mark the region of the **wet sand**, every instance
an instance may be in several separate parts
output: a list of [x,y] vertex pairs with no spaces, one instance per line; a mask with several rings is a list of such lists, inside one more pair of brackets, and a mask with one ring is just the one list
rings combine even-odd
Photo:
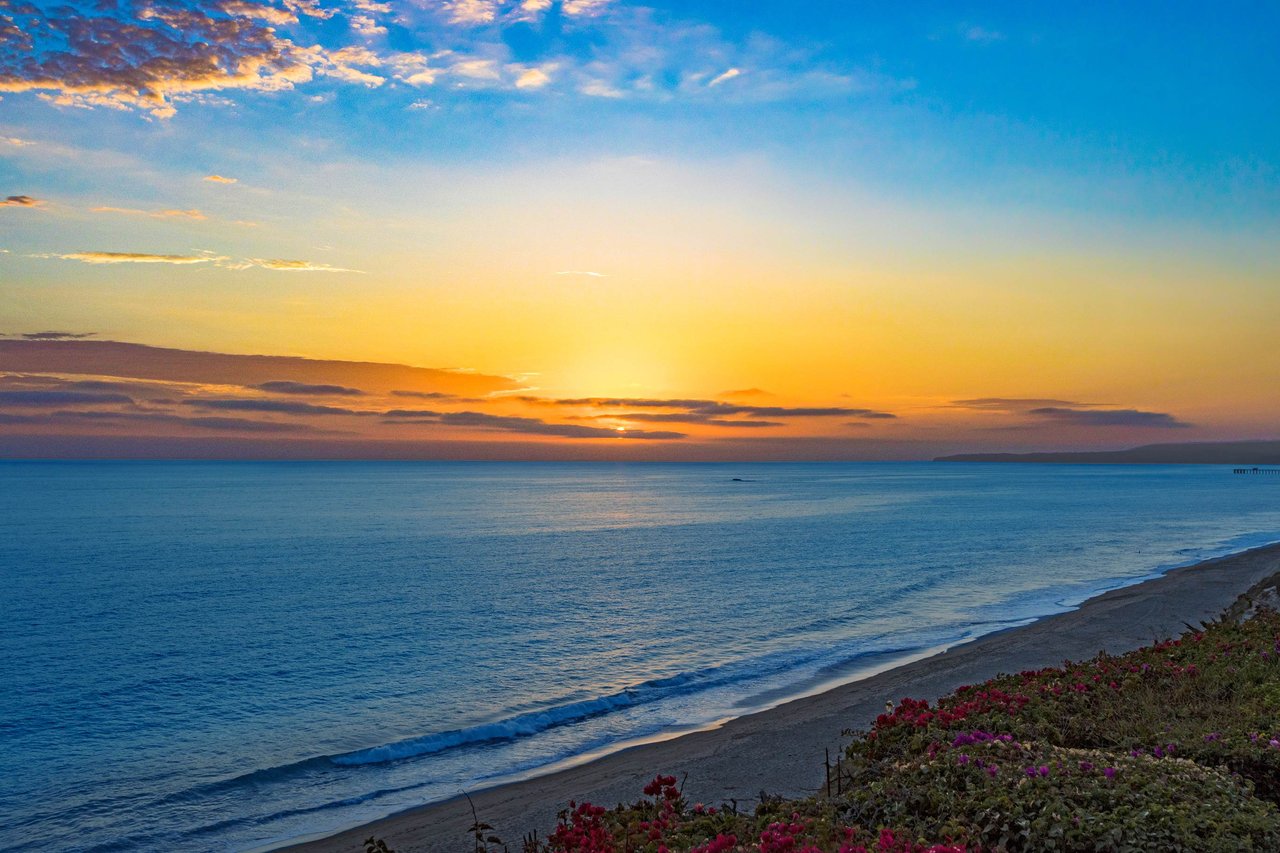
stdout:
[[[889,701],[908,696],[932,700],[958,687],[998,675],[1092,656],[1102,650],[1118,654],[1180,632],[1219,615],[1256,582],[1280,571],[1280,545],[1273,545],[1175,570],[1159,578],[1095,596],[1073,611],[1046,617],[1028,625],[988,635],[936,655],[755,714],[734,719],[718,727],[631,748],[562,771],[470,794],[479,816],[516,850],[523,835],[536,829],[543,837],[554,825],[557,813],[572,799],[606,805],[637,800],[643,785],[657,773],[688,775],[684,790],[689,800],[716,804],[734,799],[750,808],[762,791],[788,796],[812,795],[822,785],[824,750],[835,751],[848,740],[841,731],[866,727]],[[358,853],[369,836],[382,837],[397,853],[456,852],[468,844],[472,814],[468,802],[461,797],[401,813],[322,839],[292,845],[285,849],[307,853]]]

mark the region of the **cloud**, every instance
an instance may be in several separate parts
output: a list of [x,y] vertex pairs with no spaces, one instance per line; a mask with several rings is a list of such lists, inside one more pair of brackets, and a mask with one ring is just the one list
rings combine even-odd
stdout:
[[540,398],[522,398],[527,402],[566,406],[618,408],[659,408],[678,409],[685,412],[719,416],[742,415],[761,417],[853,417],[869,419],[895,419],[895,414],[864,408],[834,407],[802,407],[758,406],[699,399],[598,398],[578,398],[547,401]]
[[564,14],[573,17],[593,16],[603,13],[613,0],[564,0],[562,7]]
[[448,0],[444,4],[444,9],[448,12],[450,23],[459,24],[474,25],[491,23],[496,19],[498,11],[498,0]]
[[301,260],[248,258],[242,264],[230,266],[230,268],[243,269],[251,266],[274,271],[300,272],[354,273],[363,274],[363,271],[332,266],[328,264]]
[[547,85],[552,81],[548,71],[554,69],[555,65],[541,68],[530,68],[520,72],[515,82],[516,89],[538,89]]
[[208,264],[224,269],[240,271],[254,268],[290,272],[363,273],[363,271],[338,267],[329,264],[302,260],[249,258],[237,260],[208,252],[191,255],[101,251],[82,251],[60,254],[37,254],[30,257],[69,260],[92,264],[112,264],[133,263],[187,265]]
[[182,404],[205,409],[302,415],[366,415],[370,412],[298,402],[253,398],[215,398],[213,399],[194,399],[184,400]]
[[91,379],[75,380],[46,375],[16,374],[0,374],[0,386],[25,390],[57,390],[61,391],[122,392],[135,396],[142,396],[160,386],[137,382],[106,379]]
[[37,207],[43,205],[45,202],[27,195],[11,195],[0,201],[0,207]]
[[221,432],[262,433],[315,433],[326,432],[306,424],[211,416],[185,417],[164,413],[85,411],[60,410],[36,415],[15,415],[0,412],[0,424],[42,426],[76,424],[148,424],[169,425]]
[[612,419],[639,422],[662,423],[686,423],[735,428],[767,428],[784,426],[784,422],[760,420],[727,420],[695,412],[654,413],[650,412],[625,412],[621,413],[589,416],[593,419]]
[[189,418],[171,417],[165,419],[169,422],[220,431],[234,431],[268,433],[285,432],[316,432],[315,428],[304,424],[264,421],[241,418],[215,417],[199,417]]
[[90,264],[111,264],[131,263],[188,265],[225,262],[227,258],[209,254],[187,255],[97,251],[83,251],[62,254],[36,255],[32,257],[51,258],[77,261]]
[[[1117,426],[1159,428],[1184,428],[1190,425],[1169,414],[1126,408],[1117,408],[1104,404],[1070,401],[1051,398],[1019,398],[990,397],[956,400],[949,407],[1024,416],[1036,420],[1088,427],[1110,427]],[[1028,429],[1035,425],[1022,425],[999,427],[997,429]]]
[[247,387],[272,393],[301,395],[336,396],[361,396],[365,393],[358,389],[339,385],[325,384],[310,384],[286,380],[274,380]]
[[[732,97],[745,100],[812,99],[907,86],[876,72],[824,65],[811,45],[792,46],[759,33],[731,39],[709,24],[643,5],[597,0],[427,0],[397,4],[372,0],[127,0],[36,5],[10,0],[0,5],[0,92],[31,93],[56,106],[134,110],[167,119],[185,104],[229,103],[235,92],[283,92],[324,79],[376,89],[393,80],[413,86],[431,86],[448,77],[456,88],[533,92],[558,88],[592,97],[667,100],[674,96],[701,98],[733,79]],[[528,66],[506,28],[535,24],[544,41],[543,62]],[[394,43],[381,17],[395,13]],[[321,28],[306,19],[335,20]],[[234,182],[213,174],[205,180]]]
[[619,99],[624,97],[624,92],[619,88],[603,80],[588,80],[579,89],[580,93],[588,96],[615,99]]
[[1036,417],[1073,425],[1089,427],[1111,427],[1116,426],[1154,428],[1186,428],[1192,425],[1177,419],[1172,414],[1131,409],[1079,409],[1056,407],[1033,408],[1027,413]]
[[956,408],[998,411],[1024,411],[1038,407],[1065,407],[1090,408],[1099,404],[1084,403],[1048,398],[1017,398],[989,397],[981,398],[955,400],[951,402],[949,406]]
[[480,399],[460,397],[456,395],[442,392],[424,392],[401,390],[392,390],[391,395],[400,397],[444,401],[473,402],[480,402]]
[[126,395],[115,393],[105,393],[82,391],[54,390],[26,390],[24,391],[0,391],[0,407],[16,406],[25,407],[38,407],[60,405],[78,405],[133,404],[134,400]]
[[238,178],[227,177],[217,174],[206,175],[202,180],[202,181],[224,184],[234,184],[238,183]]
[[[153,347],[115,341],[91,340],[53,340],[33,341],[0,339],[0,362],[6,371],[48,375],[88,374],[212,388],[241,387],[282,380],[359,388],[370,394],[390,393],[393,388],[426,392],[436,391],[474,397],[519,389],[519,383],[508,377],[404,365],[257,355],[239,355]],[[222,396],[240,396],[217,391]]]
[[204,220],[208,218],[201,211],[194,209],[183,210],[179,209],[170,209],[154,211],[150,211],[139,209],[114,207],[110,206],[99,206],[90,208],[90,212],[99,213],[110,213],[126,215],[144,216],[161,219],[183,218],[194,220]]
[[30,141],[15,137],[0,136],[0,145],[7,145],[17,147],[24,147],[34,145],[34,143]]
[[525,434],[590,439],[607,438],[616,439],[673,440],[687,438],[685,434],[677,432],[640,430],[622,430],[571,424],[557,424],[534,418],[502,416],[470,411],[443,413],[423,413],[415,417],[404,413],[387,413],[389,423],[437,423],[448,426],[470,427]]
[[988,44],[1004,40],[1004,34],[998,31],[989,29],[978,25],[968,24],[963,24],[958,28],[961,37],[967,41],[984,44]]
[[302,46],[278,34],[277,28],[295,24],[300,16],[331,18],[336,10],[322,8],[316,0],[283,0],[283,6],[261,0],[191,0],[161,3],[150,0],[122,0],[92,4],[45,4],[43,8],[24,2],[0,6],[0,92],[33,92],[54,105],[143,110],[163,119],[173,115],[179,102],[196,100],[213,92],[240,90],[273,92],[290,89],[319,75],[367,83],[353,67],[359,59],[313,45]]
[[572,276],[593,277],[600,278],[607,277],[606,274],[594,271],[565,270],[554,273],[558,276]]
[[40,331],[42,332],[24,333],[17,336],[24,339],[36,341],[51,340],[75,340],[93,337],[98,334],[94,332],[82,333],[77,333],[61,331]]
[[714,78],[707,84],[708,88],[714,87],[722,84],[739,76],[744,72],[737,68],[730,68]]

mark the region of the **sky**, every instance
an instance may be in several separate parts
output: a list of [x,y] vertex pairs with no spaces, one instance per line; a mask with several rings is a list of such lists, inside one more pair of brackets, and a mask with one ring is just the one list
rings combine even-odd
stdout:
[[1270,2],[1082,4],[537,0],[0,0],[0,448],[0,455],[270,455],[293,453],[380,458],[895,459],[984,450],[1114,449],[1148,443],[1280,438],[1280,352],[1280,51],[1280,6]]

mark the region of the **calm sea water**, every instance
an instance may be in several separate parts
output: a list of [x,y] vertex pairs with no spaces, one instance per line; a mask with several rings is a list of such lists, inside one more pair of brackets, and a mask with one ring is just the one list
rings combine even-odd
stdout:
[[1280,480],[1236,476],[1219,467],[894,464],[681,465],[370,463],[0,463],[0,849],[39,840],[40,850],[235,850],[350,825],[632,740],[742,714],[869,668],[1069,607],[1096,592],[1212,555],[1280,539]]

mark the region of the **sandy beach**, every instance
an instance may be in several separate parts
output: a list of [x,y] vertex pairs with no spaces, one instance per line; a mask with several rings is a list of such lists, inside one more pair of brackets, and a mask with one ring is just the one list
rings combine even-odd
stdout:
[[[687,774],[686,794],[693,801],[754,803],[761,791],[796,797],[816,792],[822,780],[824,751],[841,747],[843,730],[867,726],[888,702],[907,696],[933,699],[963,684],[981,681],[1000,673],[1040,667],[1101,652],[1123,652],[1179,632],[1219,614],[1255,583],[1280,570],[1280,545],[1272,545],[1174,570],[1164,576],[1093,597],[1074,610],[1043,618],[1026,626],[990,634],[942,653],[755,714],[730,720],[720,727],[626,749],[588,763],[529,780],[470,793],[478,813],[505,840],[514,843],[533,829],[545,835],[570,798],[608,805],[635,800],[642,785],[656,773]],[[291,845],[285,849],[310,853],[354,853],[373,834],[401,853],[460,850],[473,817],[466,799],[458,798],[394,815],[326,838]]]

